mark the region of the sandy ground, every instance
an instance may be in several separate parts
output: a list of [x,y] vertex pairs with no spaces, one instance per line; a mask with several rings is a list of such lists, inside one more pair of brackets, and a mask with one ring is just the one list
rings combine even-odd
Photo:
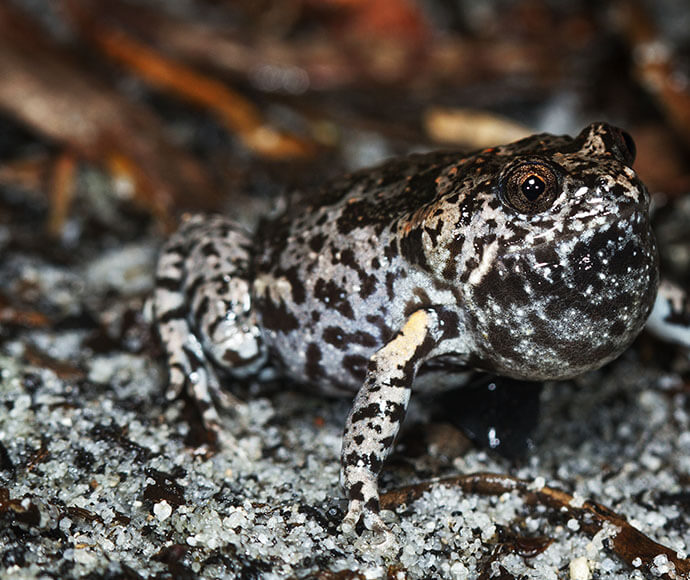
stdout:
[[[152,283],[152,266],[160,239],[150,236],[128,245],[115,244],[90,251],[81,266],[43,261],[34,254],[12,249],[5,234],[0,284],[9,290],[30,287],[43,307],[63,322],[47,327],[5,329],[0,349],[0,576],[10,578],[154,578],[463,578],[606,579],[658,577],[672,569],[665,556],[644,560],[653,562],[646,574],[625,564],[610,548],[615,529],[605,528],[592,537],[575,520],[543,506],[528,505],[518,492],[488,498],[437,485],[417,500],[385,514],[398,542],[384,553],[373,548],[370,536],[350,537],[338,531],[345,506],[338,483],[340,435],[349,404],[278,387],[257,396],[242,392],[248,403],[226,419],[227,443],[213,450],[199,436],[198,419],[181,400],[168,405],[162,396],[165,376],[154,338],[139,313]],[[639,531],[684,556],[690,543],[687,484],[690,473],[690,421],[686,377],[689,365],[688,352],[661,345],[644,334],[635,346],[608,368],[571,382],[548,385],[542,397],[542,415],[528,458],[518,464],[468,446],[458,431],[430,417],[431,402],[415,397],[401,442],[381,481],[385,489],[446,475],[486,471],[511,474],[597,501],[625,516]]]

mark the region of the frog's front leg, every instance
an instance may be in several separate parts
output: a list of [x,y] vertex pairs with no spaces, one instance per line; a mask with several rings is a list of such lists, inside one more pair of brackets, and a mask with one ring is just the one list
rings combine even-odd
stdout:
[[364,384],[358,392],[347,420],[343,438],[341,474],[341,482],[347,493],[349,503],[348,512],[343,522],[343,531],[353,531],[361,517],[366,528],[376,531],[385,536],[389,534],[379,515],[379,497],[377,479],[385,460],[392,450],[402,422],[405,416],[414,378],[421,364],[431,356],[437,354],[438,347],[443,341],[456,335],[458,331],[457,315],[430,308],[414,312],[394,338],[375,353],[370,361]]
[[686,347],[690,347],[690,297],[687,290],[680,287],[667,280],[662,279],[654,307],[647,322],[647,329],[662,339]]

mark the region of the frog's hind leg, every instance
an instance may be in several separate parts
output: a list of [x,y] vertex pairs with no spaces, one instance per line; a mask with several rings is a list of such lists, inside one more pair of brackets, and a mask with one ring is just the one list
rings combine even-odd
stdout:
[[248,376],[258,371],[266,362],[266,350],[252,311],[250,274],[251,242],[249,235],[238,225],[224,217],[196,215],[187,219],[164,247],[157,266],[154,300],[154,314],[167,355],[170,376],[167,397],[173,400],[185,387],[197,401],[206,426],[217,427],[220,422],[215,406],[236,407],[237,400],[222,389],[214,365],[224,369],[236,376]]

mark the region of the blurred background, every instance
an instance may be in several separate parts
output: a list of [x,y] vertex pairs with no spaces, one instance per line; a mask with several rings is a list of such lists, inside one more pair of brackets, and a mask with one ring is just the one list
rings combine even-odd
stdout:
[[[636,169],[650,189],[664,275],[690,289],[690,5],[687,0],[551,1],[543,0],[0,0],[0,569],[52,577],[139,578],[152,570],[161,578],[226,577],[257,578],[275,568],[277,577],[372,578],[369,557],[359,557],[336,531],[342,517],[336,458],[348,404],[284,391],[252,402],[237,442],[244,454],[217,448],[190,401],[165,402],[162,353],[145,313],[158,248],[184,211],[219,211],[251,223],[276,204],[281,192],[321,185],[330,177],[406,153],[443,148],[470,150],[512,141],[539,131],[574,134],[591,121],[604,120],[628,130],[638,146]],[[606,369],[545,390],[537,447],[519,477],[549,479],[626,515],[644,532],[680,552],[689,545],[690,363],[687,352],[642,335],[630,351]],[[642,569],[673,579],[656,559],[659,545],[594,542],[590,514],[562,525],[538,505],[530,510],[501,500],[478,505],[440,492],[440,504],[418,502],[404,514],[406,567],[384,569],[379,577],[441,577],[524,578],[564,578],[573,554],[588,553],[595,576],[570,571],[570,578],[642,578]],[[429,421],[422,401],[420,429],[403,440],[383,475],[383,488],[449,473],[510,472],[514,465],[475,449],[447,422]],[[514,509],[500,535],[482,538],[492,505]],[[441,537],[452,501],[466,523]],[[265,534],[278,522],[283,534],[270,547]],[[495,566],[517,561],[513,576]],[[528,414],[525,409],[509,406],[510,415]]]
[[663,194],[663,202],[689,191],[690,113],[690,4],[682,1],[562,1],[528,0],[477,2],[462,0],[177,0],[171,1],[1,0],[0,19],[0,186],[20,189],[45,206],[47,231],[66,243],[77,241],[88,221],[108,219],[92,207],[81,217],[71,210],[72,200],[94,198],[82,187],[84,172],[102,171],[102,198],[90,204],[126,204],[169,227],[180,210],[239,206],[234,195],[269,196],[281,188],[321,182],[326,176],[377,162],[392,155],[441,147],[469,149],[510,141],[536,131],[573,134],[592,120],[605,120],[628,129],[638,144],[638,170],[653,192]]

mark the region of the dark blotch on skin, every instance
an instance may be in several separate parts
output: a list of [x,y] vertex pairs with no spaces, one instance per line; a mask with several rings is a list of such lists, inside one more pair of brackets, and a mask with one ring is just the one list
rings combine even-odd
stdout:
[[307,347],[305,355],[306,355],[305,368],[306,375],[310,381],[315,381],[323,375],[323,370],[321,367],[320,363],[322,356],[321,350],[318,345],[312,342]]
[[360,265],[354,252],[351,248],[347,248],[340,253],[340,262],[356,272],[360,280],[360,298],[365,299],[375,292],[378,281],[374,275],[367,274]]
[[406,410],[404,406],[398,403],[388,401],[386,405],[385,415],[389,417],[391,421],[396,423],[400,423],[404,420]]
[[376,290],[378,286],[378,280],[375,276],[371,275],[364,275],[359,278],[361,278],[360,293],[359,292],[360,297],[364,300],[373,294]]
[[264,327],[269,330],[273,330],[283,332],[289,332],[300,328],[300,322],[295,315],[290,312],[282,301],[277,305],[269,298],[257,300],[262,313],[262,322]]
[[170,292],[175,292],[179,291],[180,286],[182,282],[177,278],[167,277],[157,277],[155,283],[156,288],[164,289]]
[[433,246],[437,246],[437,240],[443,229],[444,224],[443,220],[438,220],[435,228],[433,228],[426,226],[424,228],[425,233],[428,235],[431,242]]
[[[362,492],[363,482],[355,482],[349,490],[348,495],[350,500],[354,500],[363,501],[364,497]],[[356,460],[353,461],[349,456],[345,460],[345,464],[350,465],[356,465]]]
[[413,264],[428,270],[429,266],[424,251],[424,246],[422,242],[422,236],[423,230],[417,226],[411,230],[408,234],[403,237],[400,243],[400,247],[401,253],[410,264]]
[[161,314],[157,315],[158,324],[162,325],[174,320],[183,320],[187,317],[188,311],[184,305],[177,308],[171,309]]
[[250,363],[257,359],[261,354],[259,351],[255,356],[248,358],[243,358],[239,356],[235,350],[231,349],[225,349],[223,353],[222,358],[225,362],[232,364],[232,366],[238,368],[242,366]]
[[314,296],[329,307],[334,309],[344,316],[350,319],[354,319],[354,313],[346,292],[332,280],[327,281],[319,277],[314,287]]
[[[445,280],[453,281],[456,276],[456,256],[460,253],[464,240],[464,236],[456,235],[447,246],[449,253],[449,257],[446,263],[442,274]],[[469,273],[463,272],[461,276],[465,277],[465,275],[469,276]]]
[[310,239],[308,244],[311,250],[316,253],[319,253],[322,249],[326,239],[324,235],[320,233],[317,233]]
[[369,359],[360,355],[346,355],[343,359],[343,367],[349,372],[352,377],[358,381],[363,381],[367,373]]
[[395,296],[394,290],[395,274],[390,271],[386,273],[386,283],[387,295],[390,300],[394,300]]
[[206,257],[214,256],[219,257],[220,255],[214,243],[212,242],[208,242],[201,246],[200,249],[201,253]]
[[352,415],[352,422],[353,424],[363,420],[373,418],[377,416],[379,412],[380,408],[378,403],[372,403],[360,409]]
[[368,500],[367,501],[364,505],[365,507],[375,513],[378,513],[379,509],[379,501],[377,498],[373,497]]
[[330,344],[341,350],[346,350],[350,344],[358,344],[367,347],[376,347],[378,343],[373,335],[363,331],[357,331],[353,333],[348,333],[339,327],[329,326],[323,330],[323,341]]
[[459,334],[460,321],[457,313],[449,310],[444,309],[439,312],[439,319],[442,323],[443,335],[443,340],[457,337]]
[[209,298],[206,294],[197,306],[194,312],[194,318],[198,321],[202,319],[206,315],[208,311],[210,300],[209,302]]
[[384,249],[384,256],[387,260],[391,261],[398,256],[398,248],[395,240],[388,245]]
[[369,466],[372,472],[377,473],[381,470],[382,466],[383,466],[382,461],[379,456],[375,453],[371,453],[366,456],[366,462]]
[[[469,279],[474,270],[479,266],[479,261],[474,257],[469,258],[463,267],[463,271],[460,277],[461,282],[466,283]],[[452,270],[447,273],[454,277],[455,273],[455,268],[453,268]],[[449,264],[455,265],[454,260],[449,260]],[[444,270],[444,275],[448,275],[447,274]]]
[[395,440],[395,437],[391,436],[387,437],[386,437],[381,440],[381,444],[384,448],[388,448],[392,446]]
[[282,273],[289,283],[291,291],[292,299],[297,305],[304,303],[306,296],[306,290],[300,276],[299,269],[296,265],[288,269]]
[[387,325],[385,320],[383,316],[377,315],[367,315],[366,321],[375,326],[379,331],[379,335],[378,339],[380,343],[386,343],[391,338],[393,334],[393,330]]

